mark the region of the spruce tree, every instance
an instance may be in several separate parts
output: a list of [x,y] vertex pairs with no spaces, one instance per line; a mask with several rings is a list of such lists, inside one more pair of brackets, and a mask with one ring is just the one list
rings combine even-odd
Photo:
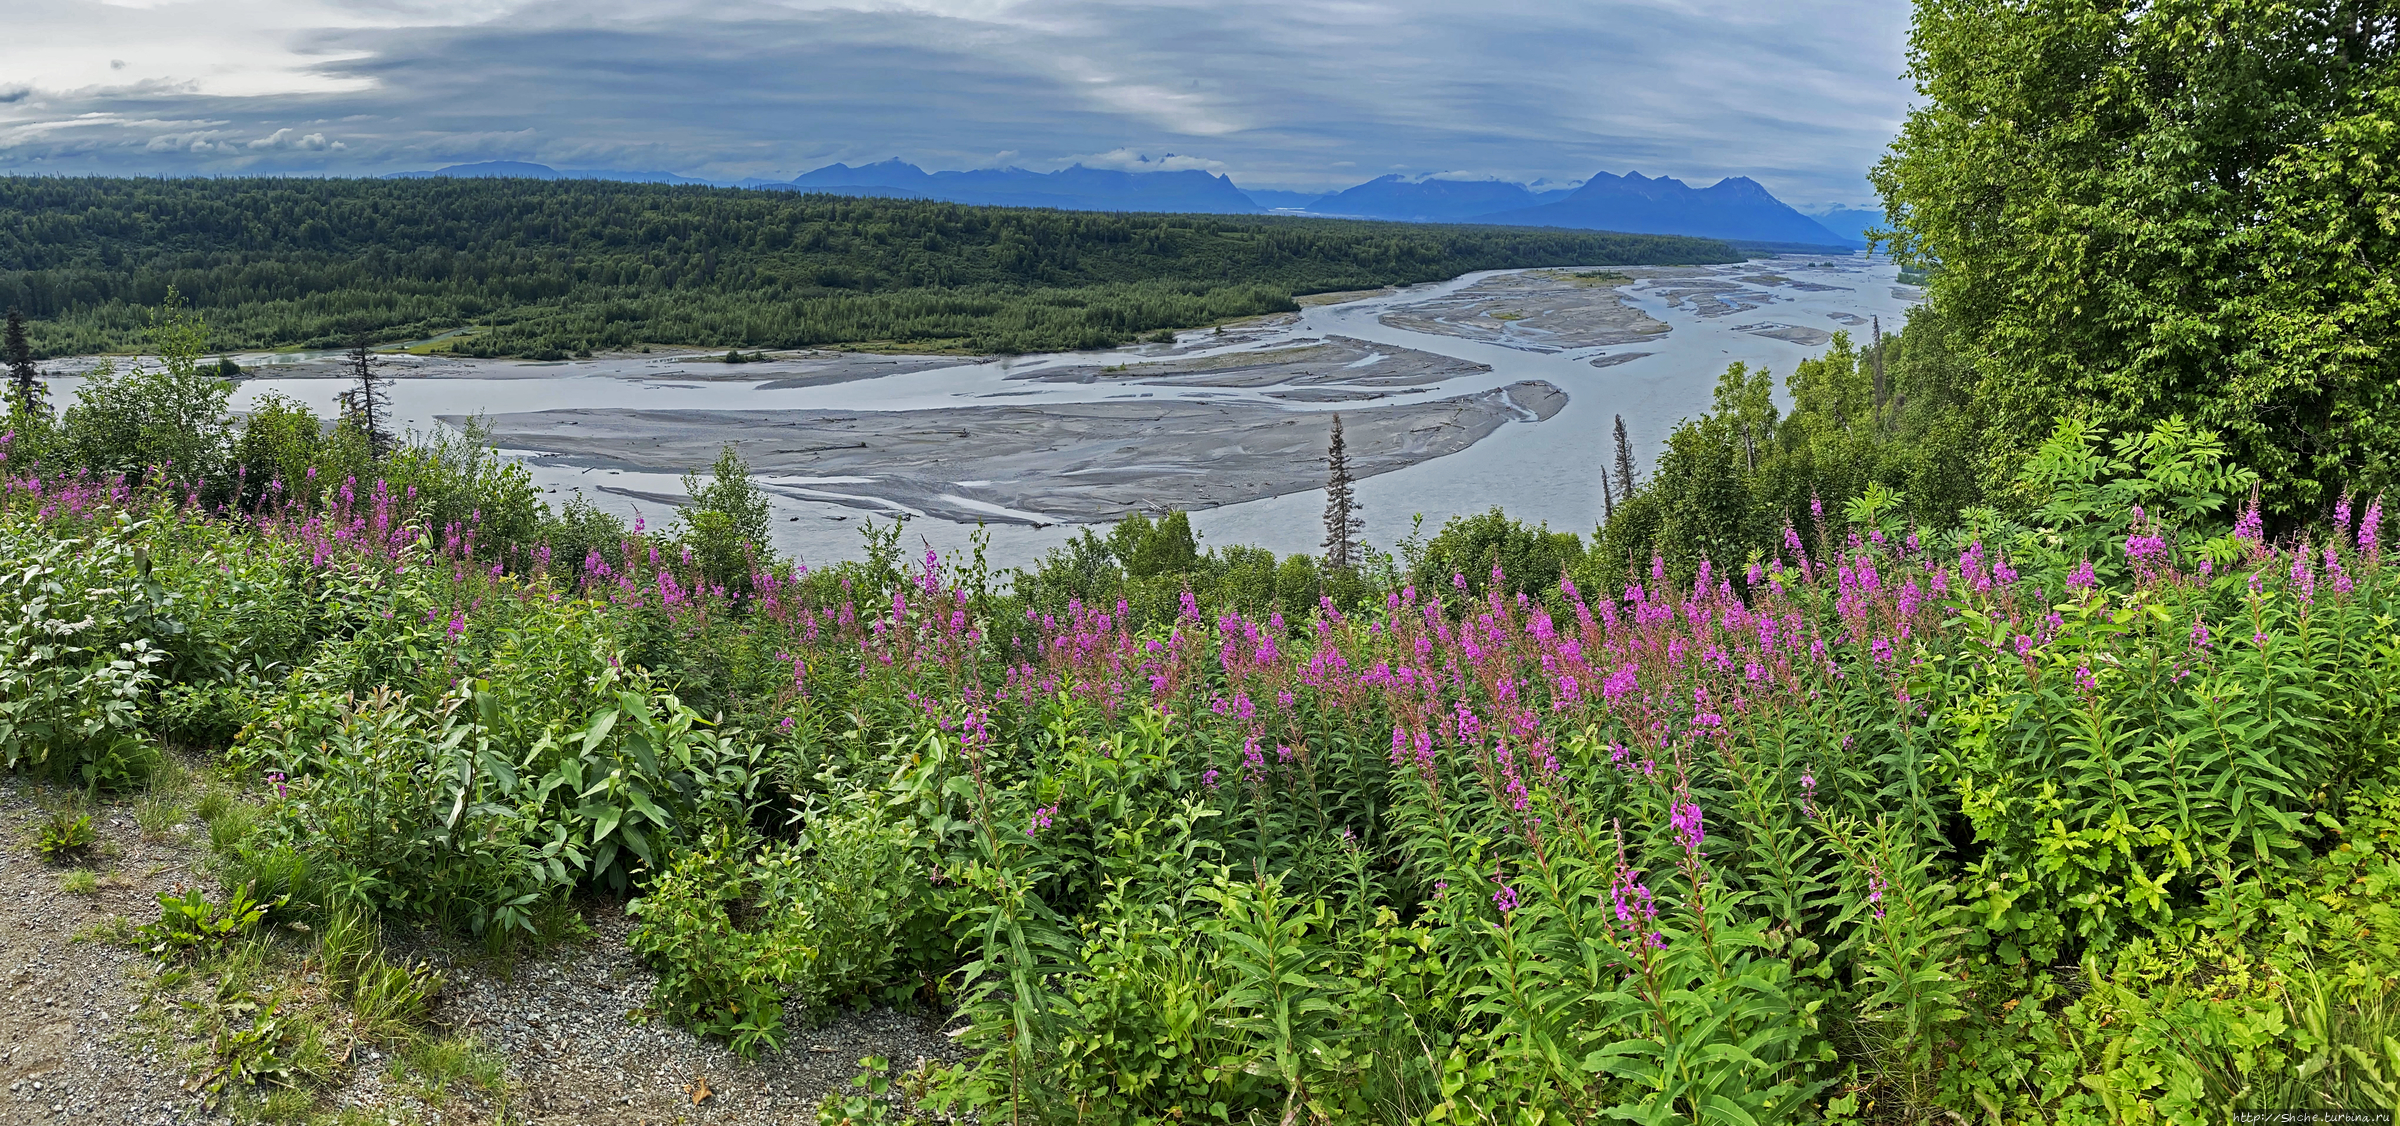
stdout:
[[1355,499],[1353,483],[1347,463],[1346,449],[1340,416],[1337,412],[1333,417],[1327,460],[1329,464],[1328,502],[1325,512],[1325,563],[1328,570],[1349,570],[1360,563],[1360,543],[1364,528],[1362,508]]
[[1631,500],[1637,484],[1634,458],[1623,417],[1617,414],[1614,423],[1615,461],[1614,467],[1618,497]]
[[1883,356],[1883,335],[1880,330],[1880,317],[1872,317],[1871,342],[1872,389],[1875,420],[1879,428],[1885,425],[1885,410],[1888,397],[1887,379]]
[[4,349],[9,376],[9,399],[29,417],[35,413],[46,390],[38,378],[39,373],[33,358],[23,318],[18,309],[12,307],[7,311],[4,339],[0,339],[0,349]]
[[388,379],[375,371],[376,359],[365,338],[356,337],[348,355],[351,376],[358,385],[341,393],[340,400],[345,415],[367,440],[371,456],[380,459],[391,453],[396,444],[390,432]]

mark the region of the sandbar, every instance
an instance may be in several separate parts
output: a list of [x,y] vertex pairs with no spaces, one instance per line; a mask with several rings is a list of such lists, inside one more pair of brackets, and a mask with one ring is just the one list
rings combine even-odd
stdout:
[[1530,270],[1493,275],[1447,295],[1384,313],[1379,320],[1388,327],[1452,336],[1544,353],[1657,339],[1670,328],[1629,303],[1616,289],[1646,271],[1596,273],[1588,279],[1568,270]]
[[1736,326],[1735,331],[1812,347],[1820,346],[1828,342],[1832,335],[1829,331],[1807,326],[1799,326],[1773,322]]
[[[763,488],[790,497],[956,521],[1032,524],[1104,522],[1134,511],[1197,510],[1323,487],[1332,413],[1255,402],[1161,399],[1130,402],[1007,404],[886,411],[572,409],[504,414],[487,418],[493,444],[552,464],[675,473],[712,462],[723,444],[734,444]],[[1365,478],[1463,450],[1510,422],[1547,420],[1565,406],[1566,394],[1547,382],[1527,381],[1436,401],[1377,405],[1341,412],[1353,476]]]
[[1047,366],[1010,374],[1009,380],[1081,384],[1124,383],[1154,386],[1256,389],[1275,387],[1343,386],[1377,388],[1416,387],[1491,372],[1489,365],[1405,347],[1375,344],[1338,335],[1264,348],[1149,361],[1136,360],[1111,364],[1076,363]]

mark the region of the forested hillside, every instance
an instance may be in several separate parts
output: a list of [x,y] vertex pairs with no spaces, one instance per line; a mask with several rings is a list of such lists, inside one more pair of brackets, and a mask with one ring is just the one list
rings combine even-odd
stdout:
[[213,349],[339,346],[359,333],[389,343],[475,326],[455,347],[475,354],[544,356],[649,343],[756,348],[887,341],[1003,352],[1112,346],[1149,332],[1292,308],[1293,294],[1438,280],[1476,269],[1573,264],[1684,264],[1738,260],[1730,246],[1710,240],[1560,230],[1408,225],[1327,220],[1069,212],[594,181],[0,178],[0,302],[36,319],[34,347],[47,356],[130,348],[170,285],[207,318]]

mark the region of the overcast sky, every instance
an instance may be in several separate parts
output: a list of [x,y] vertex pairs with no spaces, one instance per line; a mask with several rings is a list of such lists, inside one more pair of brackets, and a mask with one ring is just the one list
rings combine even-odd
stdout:
[[1872,198],[1863,176],[1896,130],[1910,94],[1901,78],[1908,0],[1192,0],[784,0],[12,0],[0,22],[0,172],[369,174],[494,159],[725,178],[789,176],[828,163],[900,157],[930,169],[1011,166],[1205,167],[1248,187],[1335,188],[1394,172],[1574,182],[1598,170],[1675,176],[1697,184],[1748,174],[1797,207],[1863,203]]

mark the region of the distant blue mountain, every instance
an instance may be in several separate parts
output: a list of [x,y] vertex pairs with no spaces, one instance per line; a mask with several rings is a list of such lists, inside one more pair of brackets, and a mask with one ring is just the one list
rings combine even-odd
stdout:
[[928,172],[910,163],[891,159],[854,167],[836,162],[785,181],[750,178],[728,184],[663,172],[557,169],[531,162],[493,161],[390,174],[385,178],[510,177],[550,180],[595,179],[943,200],[965,204],[1107,211],[1253,214],[1272,209],[1322,216],[1417,222],[1462,222],[1563,227],[1821,246],[1863,246],[1863,231],[1881,221],[1880,212],[1829,210],[1821,222],[1796,212],[1747,177],[1731,177],[1699,190],[1674,179],[1598,173],[1578,188],[1541,191],[1509,182],[1383,177],[1331,194],[1238,189],[1229,178],[1195,170],[1138,173],[1074,166],[1047,174],[1016,168]]
[[1865,231],[1886,226],[1886,216],[1882,210],[1836,208],[1816,213],[1812,217],[1821,225],[1838,235],[1862,243],[1866,242]]
[[1744,241],[1831,246],[1860,244],[1864,240],[1841,236],[1792,209],[1747,177],[1727,177],[1705,189],[1695,189],[1671,177],[1649,178],[1632,171],[1621,177],[1602,172],[1562,199],[1537,206],[1501,211],[1476,217],[1475,222],[1596,229],[1634,233],[1687,235]]
[[1322,198],[1307,206],[1311,214],[1419,222],[1467,222],[1487,214],[1538,206],[1569,194],[1566,190],[1537,193],[1523,185],[1498,181],[1410,180],[1395,173]]
[[877,163],[855,167],[837,163],[804,173],[788,182],[788,186],[802,190],[815,191],[842,188],[880,187],[901,189],[913,196],[926,195],[931,188],[932,177],[916,166],[896,159],[888,159]]
[[432,171],[409,171],[386,174],[383,179],[407,179],[446,177],[461,178],[520,178],[550,180],[600,180],[708,185],[716,182],[656,171],[586,170],[558,170],[542,164],[514,161],[489,161],[470,164],[455,165]]
[[857,167],[835,164],[806,173],[789,182],[790,189],[848,194],[931,198],[966,204],[1054,208],[1076,210],[1252,214],[1264,209],[1225,177],[1196,170],[1134,173],[1075,165],[1047,174],[1016,168],[929,172],[895,159]]
[[1244,193],[1262,208],[1275,209],[1305,209],[1310,205],[1326,197],[1326,192],[1304,192],[1268,189],[1244,189]]

